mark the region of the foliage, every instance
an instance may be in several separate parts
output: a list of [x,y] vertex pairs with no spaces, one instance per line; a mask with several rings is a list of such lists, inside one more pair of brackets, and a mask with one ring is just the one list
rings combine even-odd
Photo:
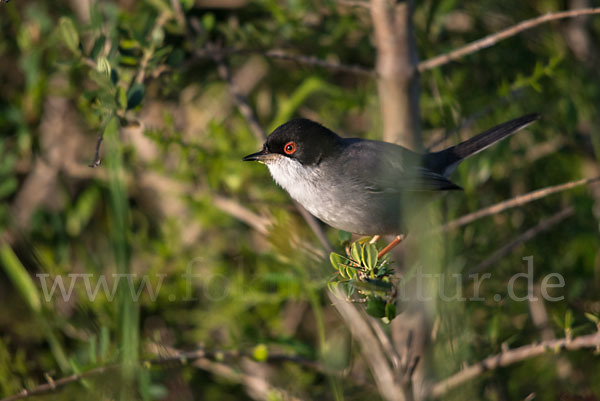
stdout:
[[[218,72],[214,58],[204,52],[216,46],[232,51],[224,56],[239,90],[246,96],[261,126],[269,129],[294,116],[310,117],[345,135],[379,139],[381,124],[374,78],[264,56],[266,50],[277,49],[350,65],[373,66],[376,59],[369,10],[335,1],[190,1],[14,1],[0,5],[2,90],[0,94],[0,326],[0,398],[75,373],[117,363],[120,369],[81,380],[39,399],[248,399],[252,393],[236,374],[255,374],[298,398],[359,400],[378,396],[358,348],[326,296],[332,270],[316,238],[293,207],[286,193],[273,183],[264,166],[241,163],[241,157],[261,147]],[[392,257],[376,258],[377,249],[363,240],[346,238],[350,253],[339,247],[331,258],[340,284],[374,316],[402,323],[404,304],[394,302],[395,274],[404,274],[402,285],[412,287],[411,271],[464,277],[463,296],[472,297],[476,287],[467,279],[472,268],[519,235],[567,205],[575,206],[574,215],[515,248],[489,271],[493,276],[480,287],[481,302],[435,300],[428,304],[431,322],[428,374],[438,381],[504,348],[537,342],[544,331],[554,336],[577,335],[596,330],[600,281],[598,186],[569,190],[417,243],[419,260],[396,261],[392,272]],[[433,202],[444,222],[530,190],[598,174],[600,88],[597,69],[600,18],[593,16],[544,25],[450,64],[421,74],[420,104],[424,143],[442,148],[515,116],[535,111],[543,115],[541,122],[463,163],[452,178],[466,190]],[[600,397],[600,373],[598,357],[583,351],[566,354],[552,353],[486,374],[447,394],[446,399],[524,399],[534,392],[537,400]],[[419,55],[423,60],[482,37],[521,20],[565,7],[565,2],[475,1],[416,1],[414,25]],[[549,320],[542,329],[531,319],[530,304],[505,297],[509,277],[525,271],[525,256],[535,259],[534,285],[554,271],[565,277],[566,287],[551,292],[565,299],[545,304]],[[170,349],[195,349],[201,345],[215,354],[210,363],[147,366],[143,361],[168,354]],[[298,360],[316,361],[322,370],[300,364]],[[339,237],[335,229],[325,229],[331,243]],[[515,290],[521,295],[529,288],[523,279]],[[292,361],[273,361],[273,355],[287,355]],[[269,399],[284,398],[276,389],[268,394]],[[588,37],[579,48],[572,37]],[[264,221],[266,234],[251,224]],[[100,136],[100,159],[94,158]],[[233,369],[222,377],[223,366]]]

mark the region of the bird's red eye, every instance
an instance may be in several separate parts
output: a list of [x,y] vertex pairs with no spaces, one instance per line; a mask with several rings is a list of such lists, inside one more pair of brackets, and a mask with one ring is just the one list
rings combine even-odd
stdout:
[[287,143],[286,144],[284,147],[284,152],[289,155],[291,155],[296,152],[297,148],[297,146],[295,142],[292,141]]

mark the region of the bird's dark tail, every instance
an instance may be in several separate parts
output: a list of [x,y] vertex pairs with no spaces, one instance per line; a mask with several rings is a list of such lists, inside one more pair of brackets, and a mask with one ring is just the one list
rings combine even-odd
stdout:
[[461,143],[441,151],[427,154],[424,159],[424,166],[429,169],[447,177],[457,166],[462,160],[483,150],[498,141],[528,126],[539,118],[539,114],[530,114],[509,121],[494,127],[467,140]]

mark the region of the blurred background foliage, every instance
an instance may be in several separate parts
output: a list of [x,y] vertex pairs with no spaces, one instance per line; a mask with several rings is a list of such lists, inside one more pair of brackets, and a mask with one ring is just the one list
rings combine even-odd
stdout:
[[[264,56],[273,48],[339,63],[372,67],[376,57],[369,9],[343,1],[200,0],[38,1],[15,0],[0,6],[0,77],[0,224],[2,235],[0,264],[0,398],[60,377],[120,361],[125,370],[95,376],[38,399],[119,399],[170,400],[259,398],[239,376],[221,377],[214,366],[169,365],[138,369],[137,361],[159,356],[169,349],[223,351],[215,358],[241,374],[254,373],[285,392],[304,399],[361,399],[379,397],[358,350],[325,294],[333,271],[319,242],[294,208],[287,194],[273,183],[265,167],[241,162],[241,158],[262,146],[239,111],[210,51],[222,48],[236,88],[246,97],[266,132],[296,115],[314,119],[344,135],[379,139],[381,126],[375,78]],[[587,17],[545,24],[456,62],[422,73],[420,103],[424,144],[439,149],[520,114],[539,112],[543,118],[524,132],[463,163],[453,177],[466,191],[449,195],[438,201],[445,221],[528,191],[599,174],[600,17]],[[429,364],[432,378],[443,378],[502,349],[549,338],[594,331],[591,316],[600,315],[600,187],[585,185],[450,231],[429,250],[442,256],[444,275],[467,273],[517,236],[570,205],[574,213],[515,249],[487,269],[493,275],[480,289],[485,302],[435,302]],[[600,364],[590,350],[565,354],[549,354],[486,374],[447,394],[446,399],[522,400],[532,392],[538,400],[600,399]],[[419,57],[424,60],[541,13],[595,4],[586,0],[477,1],[417,0],[414,19]],[[551,271],[564,275],[566,286],[551,293],[565,300],[545,304],[548,321],[541,326],[532,319],[534,305],[505,298],[508,278],[527,269],[523,256],[534,256],[536,285]],[[87,296],[84,274],[95,288],[99,275],[106,275],[110,290],[117,274],[132,274],[141,295],[135,302],[122,284],[113,296],[101,290],[93,299]],[[319,361],[329,370],[344,370],[342,379],[292,362],[263,363],[271,352]],[[50,288],[55,277],[63,277],[67,291],[73,282],[71,298],[44,297],[43,282]],[[100,166],[92,169],[98,136],[103,135]],[[342,252],[338,231],[327,229],[329,240]],[[267,399],[285,399],[285,394],[272,389]],[[251,357],[227,358],[234,349]],[[464,296],[472,294],[472,285],[464,284]]]

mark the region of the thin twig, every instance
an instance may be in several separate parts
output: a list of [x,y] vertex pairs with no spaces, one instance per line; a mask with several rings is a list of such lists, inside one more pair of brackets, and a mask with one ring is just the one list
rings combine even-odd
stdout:
[[39,385],[29,390],[24,389],[20,392],[12,396],[7,397],[1,400],[0,401],[13,401],[23,399],[42,394],[50,393],[71,383],[77,382],[89,377],[98,375],[118,368],[120,364],[112,364],[95,368],[85,372],[71,375],[60,379],[53,380],[47,383]]
[[541,220],[538,224],[522,233],[505,245],[503,246],[469,272],[470,274],[477,273],[484,271],[499,261],[507,255],[514,249],[521,244],[532,239],[542,232],[544,232],[565,219],[573,215],[575,210],[572,206],[568,206],[557,213],[548,218]]
[[484,373],[501,367],[505,367],[518,362],[541,355],[549,351],[557,352],[560,350],[577,350],[587,348],[593,348],[600,349],[600,331],[596,333],[577,337],[572,339],[565,338],[557,340],[544,341],[539,343],[527,345],[511,350],[504,351],[499,354],[489,357],[478,363],[468,367],[434,385],[431,392],[431,396],[435,398],[442,397],[450,390]]
[[[184,365],[190,362],[202,360],[220,364],[230,369],[230,367],[221,362],[214,362],[226,359],[252,358],[252,353],[247,351],[211,351],[201,348],[191,351],[180,351],[155,344],[151,344],[151,351],[157,355],[160,351],[167,354],[156,358],[151,359],[141,362],[141,366],[161,366],[175,363],[179,365]],[[87,378],[99,375],[119,368],[121,364],[110,364],[92,369],[88,371],[64,377],[56,380],[48,377],[48,382],[37,386],[29,390],[25,389],[15,395],[5,398],[0,401],[13,401],[43,394],[54,392],[69,384],[75,383]],[[325,374],[339,374],[339,372],[332,371],[318,362],[294,355],[276,354],[269,353],[265,362],[270,363],[290,362],[319,372]]]
[[582,179],[554,186],[544,188],[506,200],[469,214],[463,216],[440,227],[435,231],[449,231],[471,223],[481,218],[499,213],[511,208],[517,207],[552,194],[570,189],[579,186],[599,181],[600,177]]
[[103,139],[103,132],[101,132],[98,137],[96,143],[95,154],[93,163],[88,166],[92,168],[98,167],[101,163],[101,158],[100,154],[101,150],[101,146]]
[[218,57],[214,59],[218,64],[218,72],[221,78],[228,84],[229,90],[233,97],[237,106],[241,113],[247,121],[253,134],[261,145],[266,139],[266,134],[254,114],[245,97],[233,80],[230,69],[222,58]]
[[[258,142],[262,145],[266,139],[266,134],[257,119],[252,109],[248,103],[245,97],[237,87],[233,81],[230,69],[221,57],[216,57],[215,60],[218,65],[218,72],[221,77],[227,84],[239,110],[246,119],[249,125]],[[315,218],[296,202],[296,207],[311,229],[315,234],[325,249],[331,252],[333,248],[327,239],[325,234],[321,227]]]
[[210,59],[220,58],[234,54],[258,54],[268,58],[294,62],[302,64],[320,67],[335,71],[348,73],[367,76],[375,76],[376,72],[369,67],[354,65],[350,65],[337,62],[324,60],[314,56],[296,54],[290,53],[281,49],[274,49],[270,50],[260,49],[219,48],[214,46],[210,46],[205,49],[200,49],[195,52],[195,56],[199,58],[212,58]]
[[[548,13],[519,23],[503,30],[480,39],[447,53],[419,62],[417,68],[420,73],[449,63],[493,45],[503,40],[544,23],[556,20],[596,14],[600,14],[600,8],[586,8]],[[266,57],[291,61],[326,68],[331,70],[375,77],[377,74],[371,67],[351,65],[328,61],[312,56],[293,54],[280,50],[222,48],[214,49],[204,49],[196,51],[196,56],[202,58],[224,57],[233,54],[245,54],[252,53],[261,54]],[[370,3],[348,0],[339,2],[354,6],[368,7]]]
[[419,72],[421,72],[435,68],[457,60],[465,56],[476,52],[482,49],[492,46],[500,41],[516,35],[524,31],[535,27],[546,22],[562,19],[595,14],[600,14],[600,7],[595,8],[589,8],[548,13],[521,22],[513,26],[470,43],[462,47],[419,63],[418,68]]
[[380,394],[385,400],[392,401],[405,401],[406,397],[403,390],[395,383],[393,371],[386,358],[379,342],[366,321],[362,318],[360,313],[356,308],[353,303],[347,302],[342,292],[338,289],[327,293],[333,305],[342,317],[353,336],[361,346],[362,353],[371,371]]
[[214,193],[211,198],[214,206],[226,213],[245,223],[256,230],[258,232],[264,235],[268,234],[268,228],[271,223],[268,219],[253,212],[234,200]]
[[155,41],[151,39],[154,32],[163,27],[169,19],[172,13],[168,12],[163,12],[157,19],[155,23],[148,36],[148,38],[151,44],[149,49],[145,50],[143,54],[135,81],[138,84],[142,84],[144,81],[147,67],[150,60],[154,54],[156,47]]

